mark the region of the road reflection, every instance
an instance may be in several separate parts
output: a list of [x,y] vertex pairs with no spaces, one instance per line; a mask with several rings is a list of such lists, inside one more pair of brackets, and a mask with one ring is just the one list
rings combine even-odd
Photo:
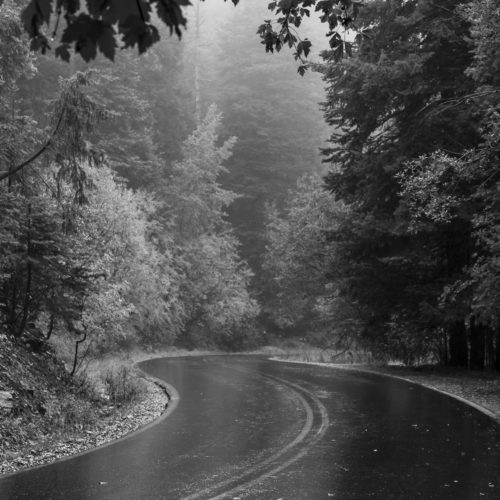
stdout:
[[[181,398],[176,409],[167,419],[141,433],[95,452],[37,469],[0,479],[0,499],[147,499],[224,498],[224,491],[231,490],[230,498],[309,500],[328,498],[365,500],[416,499],[464,500],[500,498],[500,427],[488,418],[452,399],[408,383],[372,374],[361,374],[302,365],[271,362],[261,358],[231,356],[152,360],[142,365],[150,374],[167,381],[177,388]],[[326,420],[321,415],[322,404],[328,414]],[[320,429],[329,420],[328,428]]]

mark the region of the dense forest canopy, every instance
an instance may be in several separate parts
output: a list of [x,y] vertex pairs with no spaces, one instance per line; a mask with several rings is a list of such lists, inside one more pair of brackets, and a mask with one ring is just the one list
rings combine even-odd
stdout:
[[[91,2],[31,0],[22,4],[5,0],[0,3],[0,134],[2,145],[0,153],[0,319],[3,329],[16,339],[39,334],[61,344],[77,342],[96,354],[135,343],[205,345],[238,348],[265,341],[265,329],[278,336],[297,335],[330,350],[368,350],[377,357],[411,363],[436,361],[462,367],[500,369],[498,174],[500,10],[499,0],[473,1],[392,0],[352,1],[279,0],[266,5],[256,1],[195,3],[156,0]],[[311,53],[315,46],[323,48],[320,59]]]
[[[359,12],[358,22],[371,28],[368,36],[353,43],[352,56],[338,61],[327,52],[322,69],[328,92],[324,107],[326,120],[333,128],[329,147],[324,149],[325,160],[330,166],[324,186],[330,194],[330,204],[318,205],[315,184],[300,184],[284,215],[270,213],[267,266],[279,286],[278,307],[270,308],[276,320],[301,321],[314,319],[325,330],[320,340],[328,346],[340,340],[348,345],[365,344],[385,355],[413,363],[434,358],[451,365],[478,368],[500,366],[500,328],[497,311],[498,170],[498,133],[499,91],[497,79],[499,2],[417,1],[369,1]],[[293,242],[308,219],[318,227],[313,232],[316,245]],[[289,240],[284,261],[277,258],[280,246]]]
[[[168,28],[161,28],[161,40],[140,56],[130,50],[117,53],[112,64],[99,54],[90,64],[76,57],[68,63],[48,52],[44,55],[31,51],[29,36],[24,35],[20,6],[8,0],[0,6],[2,47],[1,122],[1,275],[0,318],[3,331],[16,338],[56,345],[63,350],[78,349],[73,370],[78,370],[82,356],[108,352],[138,343],[148,345],[216,346],[233,349],[261,342],[262,330],[256,324],[260,309],[254,275],[263,250],[264,204],[271,199],[282,199],[300,174],[319,168],[318,136],[326,137],[326,127],[316,106],[321,97],[319,78],[299,79],[291,54],[275,67],[260,45],[254,29],[263,12],[257,1],[237,11],[223,4],[186,12],[187,17],[200,28],[186,33],[181,42],[169,37]],[[227,30],[232,30],[251,61],[243,75],[239,60],[221,60]],[[295,78],[294,92],[298,107],[290,106],[288,95],[276,91]],[[251,270],[244,258],[254,255]],[[265,73],[267,92],[260,91]],[[240,245],[246,234],[249,245]]]

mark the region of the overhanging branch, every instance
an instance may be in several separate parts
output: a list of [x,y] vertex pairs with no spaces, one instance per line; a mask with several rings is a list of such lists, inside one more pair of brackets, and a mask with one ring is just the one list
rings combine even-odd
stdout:
[[51,145],[53,141],[56,136],[62,122],[62,118],[64,113],[64,109],[62,110],[55,128],[47,142],[35,153],[31,157],[24,161],[20,164],[13,168],[8,170],[9,171],[0,172],[0,181],[1,181],[14,175],[21,170],[30,164],[43,154]]

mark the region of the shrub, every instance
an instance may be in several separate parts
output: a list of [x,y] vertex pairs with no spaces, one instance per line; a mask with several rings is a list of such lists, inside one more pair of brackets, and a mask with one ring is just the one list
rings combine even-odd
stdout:
[[89,376],[85,373],[81,373],[73,378],[73,386],[75,394],[79,397],[85,400],[94,402],[98,402],[103,401],[98,387],[96,381]]
[[140,397],[145,391],[145,387],[143,382],[137,379],[130,368],[126,366],[122,366],[116,369],[110,369],[105,373],[104,382],[106,391],[111,401],[116,405],[121,405],[130,403],[140,398]]

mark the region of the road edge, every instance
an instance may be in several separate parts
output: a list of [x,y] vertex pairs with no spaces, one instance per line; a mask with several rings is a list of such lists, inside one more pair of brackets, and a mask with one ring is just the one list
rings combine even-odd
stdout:
[[143,369],[138,365],[149,360],[142,360],[131,365],[139,372],[140,377],[161,388],[165,393],[167,397],[167,402],[161,414],[157,417],[146,424],[139,427],[133,431],[127,433],[117,438],[75,453],[60,457],[48,462],[28,467],[15,471],[0,474],[0,481],[9,477],[31,471],[76,458],[110,446],[135,436],[155,426],[170,416],[177,407],[179,402],[180,396],[175,387],[167,382],[146,373]]
[[378,375],[392,378],[402,380],[411,384],[420,386],[452,398],[464,404],[473,408],[483,414],[491,418],[496,424],[500,425],[500,416],[487,408],[466,398],[439,388],[401,376],[389,373],[369,369],[358,366],[343,365],[339,364],[296,360],[284,359],[276,357],[271,357],[270,360],[281,362],[319,366],[332,369],[343,370]]

